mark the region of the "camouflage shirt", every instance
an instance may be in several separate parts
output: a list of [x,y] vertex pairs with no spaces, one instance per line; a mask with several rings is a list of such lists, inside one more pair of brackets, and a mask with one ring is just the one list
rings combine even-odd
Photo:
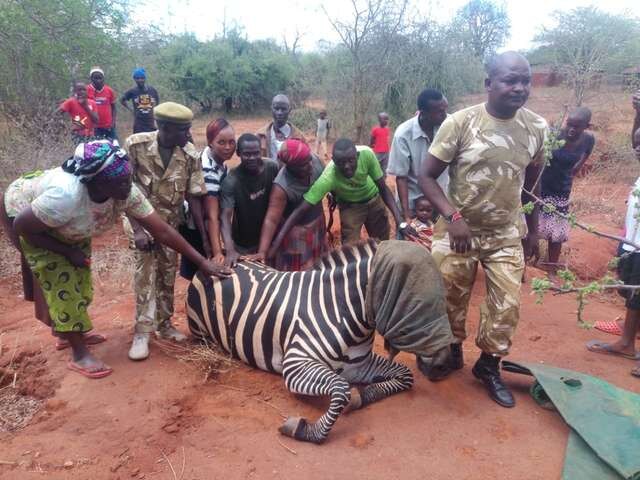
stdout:
[[[526,226],[521,209],[521,195],[527,166],[534,161],[542,161],[543,145],[548,133],[548,123],[540,116],[524,108],[519,109],[514,118],[507,120],[498,119],[488,113],[484,103],[455,112],[444,121],[430,146],[429,153],[449,165],[449,180],[448,197],[453,206],[461,212],[474,236],[490,238],[501,244],[513,243],[526,235]],[[435,232],[442,234],[442,225]]]
[[130,158],[134,182],[142,191],[161,217],[171,225],[175,227],[179,224],[182,218],[182,207],[186,194],[197,195],[206,195],[206,188],[199,155],[193,144],[188,143],[182,148],[176,146],[166,169],[159,154],[157,139],[157,131],[133,134],[126,139],[125,148]]

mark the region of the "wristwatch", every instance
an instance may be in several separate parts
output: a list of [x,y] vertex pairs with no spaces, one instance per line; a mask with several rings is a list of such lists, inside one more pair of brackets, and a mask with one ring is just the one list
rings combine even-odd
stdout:
[[444,219],[446,223],[450,224],[455,222],[456,221],[463,219],[462,215],[459,211],[455,211],[450,215],[443,215],[443,219]]
[[408,224],[405,220],[398,225],[398,229],[401,231],[406,229],[408,226]]

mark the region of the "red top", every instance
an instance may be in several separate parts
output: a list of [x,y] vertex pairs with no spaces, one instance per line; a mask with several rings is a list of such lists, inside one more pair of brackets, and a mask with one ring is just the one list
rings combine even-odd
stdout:
[[[84,108],[83,108],[75,97],[70,97],[61,104],[60,109],[68,113],[72,120],[72,128],[76,134],[83,136],[94,136],[94,125],[91,117]],[[93,111],[97,111],[97,106],[95,101],[89,99],[88,102],[89,109]]]
[[87,94],[88,98],[94,100],[96,104],[99,117],[97,128],[112,128],[113,119],[112,118],[112,104],[116,104],[116,96],[112,89],[107,85],[103,86],[102,90],[97,91],[92,83],[87,86]]
[[377,125],[372,128],[371,132],[371,136],[374,140],[373,151],[376,153],[387,153],[390,149],[389,142],[390,128]]

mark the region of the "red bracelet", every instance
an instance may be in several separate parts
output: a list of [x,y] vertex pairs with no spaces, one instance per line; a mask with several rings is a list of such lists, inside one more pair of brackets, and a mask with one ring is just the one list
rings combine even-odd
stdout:
[[462,219],[464,219],[462,215],[459,211],[455,211],[454,213],[448,216],[444,216],[445,221],[450,224]]

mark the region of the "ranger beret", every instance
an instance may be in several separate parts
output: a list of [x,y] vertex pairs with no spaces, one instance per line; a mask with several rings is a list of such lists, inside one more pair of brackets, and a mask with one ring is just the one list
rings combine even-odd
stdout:
[[192,122],[194,116],[192,111],[186,106],[173,102],[164,102],[154,108],[154,115],[157,120],[180,124],[187,124]]

